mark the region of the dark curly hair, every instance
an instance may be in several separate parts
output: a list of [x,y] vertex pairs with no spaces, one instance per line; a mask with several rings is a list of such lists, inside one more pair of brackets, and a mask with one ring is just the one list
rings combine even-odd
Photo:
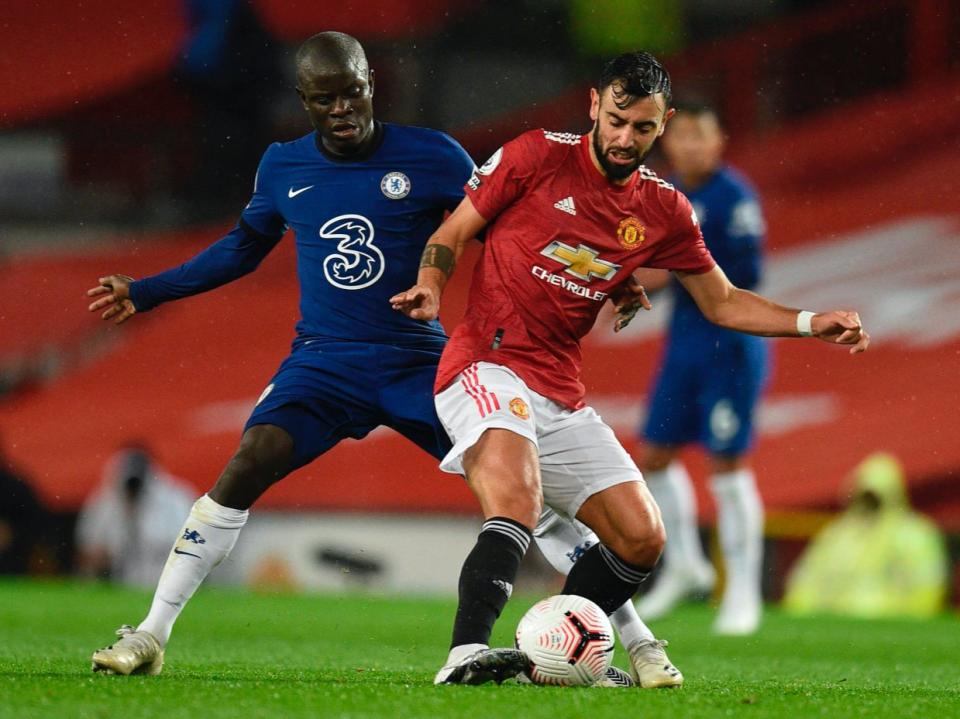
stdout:
[[670,76],[663,66],[650,52],[636,51],[622,54],[606,62],[601,71],[599,90],[601,94],[606,87],[612,86],[613,99],[618,108],[625,109],[637,99],[659,93],[663,94],[669,108],[672,96]]

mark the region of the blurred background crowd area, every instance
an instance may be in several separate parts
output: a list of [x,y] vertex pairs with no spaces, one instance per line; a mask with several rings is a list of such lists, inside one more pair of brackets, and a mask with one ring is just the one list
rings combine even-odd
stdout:
[[[324,3],[301,0],[24,1],[4,9],[0,107],[0,437],[5,473],[28,479],[34,500],[11,488],[0,499],[12,515],[21,506],[39,544],[7,571],[111,573],[77,550],[76,517],[122,449],[141,443],[195,495],[210,486],[232,451],[250,407],[288,348],[296,315],[295,260],[288,240],[253,275],[218,291],[144,315],[117,330],[86,314],[84,291],[105,273],[148,274],[180,262],[228,230],[248,198],[258,159],[268,142],[298,137],[310,129],[294,90],[292,58],[298,43],[320,30],[339,29],[360,39],[377,74],[375,109],[379,119],[445,129],[480,163],[504,141],[530,128],[582,132],[588,129],[588,92],[603,58],[641,47],[662,57],[673,78],[675,96],[714,103],[730,135],[728,159],[757,183],[767,215],[769,266],[763,292],[793,306],[859,308],[876,342],[867,355],[853,359],[816,343],[777,342],[775,370],[759,419],[760,437],[754,462],[767,508],[769,598],[779,598],[799,551],[852,497],[850,473],[865,456],[882,449],[900,458],[911,502],[947,534],[952,602],[960,596],[960,447],[956,409],[960,402],[960,220],[956,202],[960,162],[960,3],[955,0],[739,0],[490,0],[406,0]],[[462,532],[456,521],[475,521],[475,504],[466,490],[397,437],[377,432],[362,444],[349,442],[271,490],[261,504],[289,536],[315,538],[307,518],[322,516],[328,525],[390,528],[379,559],[345,528],[328,543],[303,539],[304,566],[349,567],[353,582],[389,575],[390,545],[409,535],[411,548]],[[590,400],[632,450],[667,311],[661,307],[614,338],[601,323],[587,343],[585,373]],[[278,552],[251,559],[248,576],[303,586],[287,558]],[[449,328],[463,309],[467,272],[463,272],[441,317]],[[698,487],[704,519],[712,517],[711,499]],[[452,542],[450,580],[464,553]],[[436,534],[417,534],[413,528],[436,524]],[[688,458],[695,474],[704,472],[697,455]],[[657,153],[647,163],[665,172]]]

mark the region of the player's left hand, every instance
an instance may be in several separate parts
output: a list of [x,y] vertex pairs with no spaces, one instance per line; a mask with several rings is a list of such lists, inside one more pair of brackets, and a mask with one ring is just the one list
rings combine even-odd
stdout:
[[854,345],[850,350],[850,354],[862,353],[866,350],[870,342],[870,336],[862,326],[858,313],[853,311],[833,311],[815,314],[811,320],[811,327],[817,337],[825,342],[848,345]]
[[634,276],[630,276],[626,283],[613,292],[610,298],[616,311],[614,328],[614,332],[619,332],[627,326],[641,308],[648,311],[653,308],[642,284]]
[[416,285],[406,291],[399,293],[390,298],[391,308],[398,311],[415,320],[429,321],[437,318],[439,311],[439,294],[434,288],[423,285]]

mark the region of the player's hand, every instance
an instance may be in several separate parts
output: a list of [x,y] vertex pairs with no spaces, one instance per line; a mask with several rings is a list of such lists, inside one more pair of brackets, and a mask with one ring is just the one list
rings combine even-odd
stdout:
[[850,355],[865,351],[869,345],[870,339],[869,335],[863,327],[857,312],[851,311],[832,311],[824,313],[815,314],[811,320],[811,327],[815,335],[820,339],[827,342],[853,346],[850,350]]
[[104,309],[101,316],[103,320],[113,319],[115,324],[121,324],[137,312],[130,298],[129,288],[134,279],[124,275],[111,275],[98,279],[99,285],[87,291],[87,297],[99,297],[89,305],[88,310],[92,312]]
[[652,305],[642,285],[632,274],[625,284],[613,292],[610,297],[616,312],[615,317],[614,332],[618,332],[627,326],[641,308],[647,311],[652,310]]
[[399,311],[411,318],[417,320],[429,321],[437,318],[439,311],[439,294],[434,288],[423,285],[416,285],[406,291],[399,293],[390,298],[392,309]]

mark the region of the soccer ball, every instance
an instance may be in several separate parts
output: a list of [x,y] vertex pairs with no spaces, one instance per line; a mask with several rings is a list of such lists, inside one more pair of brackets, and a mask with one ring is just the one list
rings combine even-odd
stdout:
[[527,674],[534,683],[569,686],[589,686],[604,676],[613,659],[614,637],[610,621],[604,612],[592,601],[576,595],[557,595],[539,601],[522,618],[516,630],[516,647],[527,655],[530,662]]

